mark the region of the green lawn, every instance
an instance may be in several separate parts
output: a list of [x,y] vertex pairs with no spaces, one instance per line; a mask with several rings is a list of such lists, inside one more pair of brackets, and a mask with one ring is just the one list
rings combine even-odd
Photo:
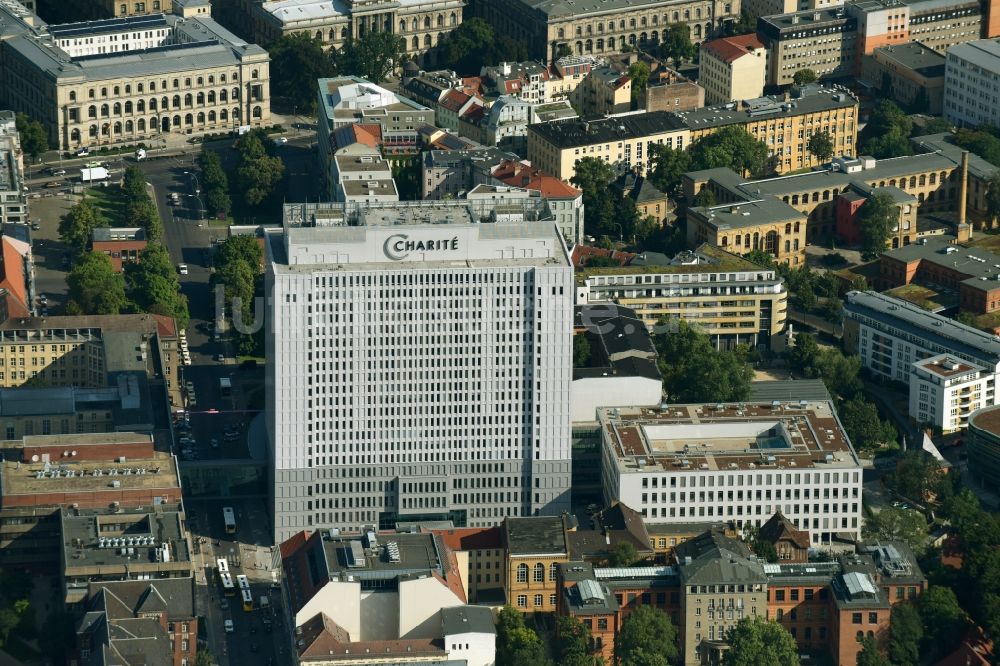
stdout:
[[899,298],[925,309],[933,312],[947,307],[953,299],[943,295],[928,287],[919,284],[911,283],[886,291],[886,295]]
[[111,226],[124,226],[127,200],[122,188],[116,184],[110,184],[106,187],[95,187],[87,189],[84,196],[97,206],[105,218],[109,220]]

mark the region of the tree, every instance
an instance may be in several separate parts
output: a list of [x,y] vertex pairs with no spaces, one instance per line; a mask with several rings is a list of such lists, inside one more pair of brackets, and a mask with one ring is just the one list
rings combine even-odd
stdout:
[[584,157],[576,165],[574,175],[571,179],[571,183],[582,191],[585,217],[584,223],[586,234],[598,237],[611,234],[617,229],[615,217],[615,202],[609,192],[610,183],[615,179],[615,173],[611,166],[602,160],[590,157]]
[[404,39],[390,32],[372,30],[366,32],[358,38],[348,37],[341,48],[330,53],[335,74],[358,76],[376,84],[382,83],[392,72],[394,68],[403,64],[406,59],[406,44]]
[[952,136],[952,142],[956,145],[969,151],[981,157],[996,166],[1000,164],[1000,138],[985,129],[967,129],[963,128],[957,130]]
[[232,204],[231,198],[226,191],[220,188],[214,188],[206,192],[205,203],[207,209],[217,215],[221,214],[228,217],[231,212]]
[[727,639],[730,649],[725,652],[723,662],[724,666],[759,666],[763,664],[770,666],[799,666],[798,650],[795,640],[788,631],[774,621],[770,621],[758,616],[749,618],[743,618],[729,631]]
[[795,369],[800,371],[814,367],[815,361],[820,351],[818,343],[815,336],[811,334],[803,332],[795,333],[794,340],[794,346],[787,352],[790,365]]
[[284,175],[284,164],[280,158],[268,155],[264,146],[266,135],[258,130],[254,130],[243,135],[235,144],[240,156],[237,172],[237,180],[239,188],[248,204],[253,205],[259,204],[268,197]]
[[658,361],[663,381],[665,397],[669,401],[678,403],[725,402],[745,400],[749,398],[750,384],[753,374],[752,369],[736,351],[719,351],[714,348],[709,337],[684,320],[664,320],[656,327],[661,331],[654,338],[658,353]]
[[652,168],[648,176],[650,181],[660,190],[668,195],[672,195],[676,193],[681,183],[683,174],[690,170],[690,155],[687,151],[671,149],[661,144],[650,144],[647,157]]
[[507,604],[499,613],[497,628],[496,651],[496,666],[549,666],[550,663],[545,653],[544,645],[536,632],[527,626],[521,613]]
[[897,433],[895,428],[890,422],[881,420],[875,405],[864,400],[860,397],[856,397],[843,404],[840,413],[840,418],[851,441],[857,449],[864,451],[873,451],[887,445],[892,446],[896,444]]
[[587,367],[591,354],[591,347],[589,342],[585,333],[573,335],[573,366],[580,368]]
[[643,604],[625,618],[615,640],[615,657],[622,666],[629,666],[650,661],[639,661],[644,658],[644,653],[662,656],[668,663],[677,658],[676,630],[667,614],[653,606]]
[[218,154],[210,150],[203,150],[199,156],[199,166],[201,173],[201,182],[205,190],[216,188],[227,190],[229,185],[226,173],[222,166],[220,158]]
[[923,632],[919,615],[913,604],[899,603],[892,607],[890,625],[889,654],[890,662],[895,666],[917,666],[920,660],[920,644]]
[[612,550],[609,558],[610,566],[615,567],[628,567],[635,563],[639,558],[638,551],[632,543],[627,541],[619,541]]
[[239,261],[247,263],[259,272],[261,263],[263,259],[263,250],[255,237],[248,235],[231,236],[217,246],[214,255],[214,264],[217,270],[222,270],[226,265]]
[[930,501],[937,492],[941,484],[942,477],[940,465],[931,455],[922,450],[912,450],[904,453],[899,457],[896,470],[890,480],[892,487],[901,495],[915,501],[922,503]]
[[591,634],[590,629],[574,616],[557,616],[556,621],[556,635],[554,643],[554,649],[559,666],[593,666],[595,660],[590,654],[590,648]]
[[759,266],[769,268],[773,268],[776,266],[773,255],[759,249],[755,249],[741,256],[745,259]]
[[986,201],[987,215],[990,221],[991,225],[995,225],[1000,215],[1000,170],[991,177],[988,185],[986,195]]
[[665,26],[662,35],[662,40],[659,48],[661,57],[672,58],[676,64],[685,59],[692,59],[696,52],[696,47],[691,43],[690,34],[690,27],[685,23],[672,23]]
[[37,161],[39,156],[49,149],[49,137],[42,123],[29,117],[23,113],[17,113],[15,117],[15,126],[18,133],[22,150],[31,157],[32,162]]
[[[498,36],[491,25],[480,18],[470,18],[450,32],[438,48],[441,58],[438,63],[442,67],[454,70],[460,74],[473,75],[478,76],[484,66],[492,66],[504,61],[522,62],[528,59],[527,43],[523,40],[516,40],[502,35]],[[573,54],[567,45],[563,44],[557,48],[557,58]]]
[[818,78],[817,74],[812,69],[800,69],[793,74],[793,85],[800,86],[816,82]]
[[703,187],[694,198],[692,202],[694,206],[703,207],[709,207],[717,205],[717,200],[713,191],[708,187]]
[[10,632],[17,627],[21,620],[20,616],[13,608],[5,607],[0,609],[0,645],[6,645]]
[[86,198],[72,207],[60,220],[58,228],[60,239],[65,243],[70,246],[78,253],[85,251],[91,241],[92,229],[108,226],[108,222],[100,213],[97,207],[91,203]]
[[556,50],[556,60],[573,55],[572,54],[572,49],[568,45],[564,43],[560,43]]
[[644,61],[638,60],[628,66],[627,74],[631,82],[631,99],[634,101],[639,98],[646,88],[648,84],[650,73],[650,68]]
[[860,359],[857,355],[845,356],[840,350],[825,348],[820,350],[814,361],[815,369],[815,375],[822,379],[825,385],[832,395],[846,400],[851,398],[862,390],[862,384],[859,377],[861,365]]
[[938,585],[932,585],[920,596],[919,611],[924,629],[923,648],[926,653],[940,656],[950,653],[961,637],[968,620],[965,611],[961,608],[955,593],[952,589]]
[[144,191],[140,197],[132,200],[126,205],[125,220],[128,226],[140,227],[146,230],[148,241],[155,241],[162,237],[162,225],[157,208],[148,195]]
[[139,261],[125,264],[125,280],[132,300],[142,311],[174,317],[182,328],[186,326],[190,318],[186,296],[181,292],[179,278],[166,248],[158,244],[150,244],[140,253]]
[[862,240],[862,257],[866,260],[875,259],[883,253],[894,228],[899,222],[899,210],[891,196],[883,193],[871,195],[863,204],[858,211],[858,219]]
[[919,127],[915,124],[914,126],[913,135],[916,136],[930,135],[942,133],[951,133],[954,129],[954,125],[946,119],[941,117],[934,117],[929,120]]
[[917,553],[922,553],[925,548],[925,541],[927,534],[927,522],[923,515],[914,510],[891,507],[883,508],[871,518],[865,521],[864,530],[866,534],[875,539],[903,541]]
[[196,654],[196,658],[194,666],[212,666],[214,662],[213,658],[212,653],[206,650],[198,650]]
[[302,113],[308,115],[315,113],[317,102],[317,96],[315,92],[316,80],[332,76],[335,72],[332,62],[323,49],[323,41],[307,32],[285,34],[269,45],[268,50],[271,60],[270,78],[272,96],[283,98],[296,107]]
[[871,113],[869,121],[865,127],[859,134],[858,143],[861,154],[871,155],[878,159],[888,158],[909,155],[913,152],[909,140],[913,125],[912,120],[895,103],[888,99],[882,99]]
[[723,167],[731,168],[741,175],[762,176],[767,169],[769,161],[767,144],[752,137],[742,126],[730,125],[718,131],[703,137],[690,146],[692,171]]
[[820,161],[825,163],[832,158],[834,151],[834,142],[829,132],[824,131],[815,133],[811,135],[807,144],[808,151]]
[[778,554],[776,548],[773,543],[758,538],[753,540],[752,547],[754,554],[770,563],[774,563],[778,562]]
[[128,304],[125,292],[123,277],[115,271],[109,257],[103,253],[90,251],[82,255],[67,278],[69,289],[69,300],[66,311],[70,314],[120,314]]
[[130,200],[137,200],[148,196],[146,188],[145,174],[138,165],[133,164],[128,166],[123,174],[122,185],[122,189],[126,197]]
[[879,650],[876,642],[874,638],[867,636],[861,640],[862,648],[857,657],[857,666],[892,666],[883,654]]

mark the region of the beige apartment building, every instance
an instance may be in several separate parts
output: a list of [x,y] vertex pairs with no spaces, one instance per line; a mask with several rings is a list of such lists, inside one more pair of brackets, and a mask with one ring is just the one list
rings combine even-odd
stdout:
[[847,14],[842,7],[760,17],[757,34],[768,50],[768,85],[784,86],[792,84],[794,75],[798,70],[811,69],[819,76],[835,78],[851,76],[854,72],[858,38],[857,19]]
[[574,55],[594,55],[619,53],[626,45],[630,46],[659,43],[663,29],[671,23],[684,23],[689,26],[691,40],[697,42],[720,33],[725,24],[738,20],[741,7],[739,0],[542,0],[485,0],[474,5],[477,14],[488,21],[499,33],[528,44],[530,57],[548,61],[554,59],[561,45],[568,47]]
[[45,17],[55,16],[78,21],[130,17],[172,12],[173,0],[86,0],[79,2],[71,2],[67,0],[38,0],[30,9]]
[[631,109],[632,89],[632,82],[627,74],[611,67],[602,66],[593,69],[587,76],[576,90],[575,98],[581,109],[581,113],[586,116],[591,115],[601,116],[626,112]]
[[529,125],[527,156],[532,165],[547,173],[567,182],[575,175],[575,165],[582,157],[593,157],[628,168],[643,171],[649,170],[648,145],[661,144],[673,149],[685,149],[689,144],[690,132],[676,114],[658,111],[596,120],[572,119]]
[[727,126],[740,125],[752,136],[767,145],[772,161],[772,169],[779,174],[820,165],[820,161],[806,149],[811,134],[826,132],[833,138],[833,155],[853,155],[856,151],[859,102],[849,91],[815,86],[807,86],[792,92],[795,96],[770,96],[747,100],[733,108],[726,106],[711,107],[677,114],[690,131],[690,144]]
[[701,43],[698,83],[705,89],[705,103],[709,105],[724,104],[733,101],[758,98],[763,95],[766,79],[767,63],[766,50],[755,34],[721,38]]
[[804,264],[807,229],[807,216],[786,203],[774,197],[766,197],[708,207],[692,207],[687,210],[687,245],[692,247],[707,243],[742,256],[752,251],[763,251],[772,256],[774,260],[794,267]]
[[[945,79],[945,55],[919,42],[915,42],[877,48],[863,58],[861,79],[883,94],[887,93],[904,108],[923,107],[914,110],[940,116],[943,110],[943,98]],[[885,91],[884,84],[889,81],[889,90]]]
[[638,256],[627,266],[590,268],[576,273],[576,306],[612,302],[631,309],[651,329],[664,318],[680,319],[697,326],[710,336],[717,348],[724,349],[745,343],[752,348],[762,345],[766,347],[785,329],[787,310],[787,290],[782,279],[774,269],[766,269],[712,245],[705,244],[692,251],[685,251],[672,258],[656,253],[645,253]]
[[[155,144],[169,133],[190,135],[233,130],[241,126],[263,126],[270,125],[269,56],[261,47],[240,40],[208,17],[187,18],[161,15],[47,26],[31,13],[16,11],[11,2],[0,4],[0,104],[43,121],[52,142],[64,150],[120,144]],[[107,45],[102,52],[92,53],[87,40],[103,40]],[[163,32],[163,39],[151,48],[148,33]]]
[[412,0],[405,2],[385,2],[381,0],[352,0],[343,3],[324,0],[216,0],[217,14],[224,23],[250,41],[266,45],[287,34],[303,33],[311,35],[322,41],[324,48],[339,49],[348,38],[356,38],[368,31],[389,31],[404,39],[408,55],[416,59],[422,59],[463,21],[464,0]]

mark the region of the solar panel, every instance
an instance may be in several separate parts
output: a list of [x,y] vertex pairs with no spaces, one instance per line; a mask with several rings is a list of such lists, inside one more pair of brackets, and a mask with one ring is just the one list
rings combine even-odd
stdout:
[[849,593],[852,598],[860,594],[875,594],[876,591],[870,579],[867,575],[856,572],[851,572],[842,577]]

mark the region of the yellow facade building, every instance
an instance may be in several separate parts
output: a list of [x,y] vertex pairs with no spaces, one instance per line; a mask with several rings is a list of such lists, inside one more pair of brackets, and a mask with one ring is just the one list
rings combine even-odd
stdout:
[[508,602],[522,612],[552,612],[556,610],[558,590],[557,566],[569,562],[570,552],[567,534],[568,529],[564,517],[534,517],[506,518],[503,525],[503,538],[507,557],[505,594]]
[[763,268],[729,252],[705,243],[694,251],[685,251],[672,258],[650,252],[639,255],[627,266],[584,269],[576,274],[576,305],[610,302],[630,308],[652,330],[663,319],[683,320],[697,327],[710,336],[717,348],[728,349],[740,344],[769,347],[772,339],[784,330],[787,316],[787,288],[775,270]]
[[532,165],[567,182],[575,175],[575,165],[582,157],[593,157],[609,163],[645,172],[649,170],[648,145],[659,144],[675,149],[683,149],[688,146],[690,133],[676,114],[660,111],[598,120],[571,119],[528,126],[528,159]]

